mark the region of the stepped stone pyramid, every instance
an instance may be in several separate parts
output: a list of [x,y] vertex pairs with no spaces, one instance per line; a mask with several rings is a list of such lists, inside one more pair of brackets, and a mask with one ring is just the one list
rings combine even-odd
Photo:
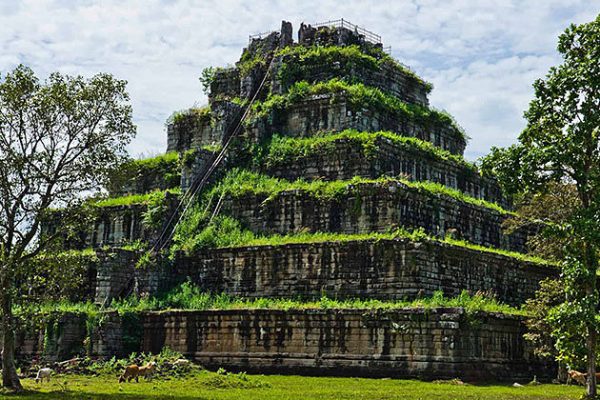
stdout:
[[[168,125],[168,146],[166,155],[129,163],[110,186],[111,198],[97,203],[95,222],[64,243],[66,247],[96,249],[89,263],[87,284],[79,297],[103,304],[127,295],[154,296],[189,280],[203,291],[252,298],[353,298],[391,300],[425,298],[439,291],[453,297],[464,291],[487,293],[515,307],[534,295],[541,279],[557,275],[557,270],[527,257],[527,238],[535,228],[505,234],[501,228],[511,209],[493,177],[483,176],[474,165],[462,159],[467,137],[451,116],[429,107],[428,95],[433,87],[386,53],[379,36],[342,20],[313,26],[302,24],[295,43],[290,22],[283,22],[280,30],[252,37],[236,66],[208,70],[204,81],[209,94],[209,106],[174,114]],[[495,379],[552,375],[554,366],[536,358],[522,337],[524,330],[521,316],[479,312],[475,320],[461,308],[385,310],[344,309],[168,311],[143,313],[138,317],[143,331],[134,336],[118,314],[108,312],[104,325],[91,335],[91,352],[101,356],[119,355],[129,350],[158,351],[166,345],[208,366],[266,372],[440,378]],[[82,341],[81,317],[72,316],[62,319],[62,333],[56,335],[55,358],[72,354]],[[224,237],[242,233],[262,240],[208,245],[201,233],[233,219],[238,225]],[[143,243],[173,246],[171,254],[140,266]],[[41,352],[40,337],[22,336],[22,355]],[[58,217],[44,226],[44,233],[61,229]],[[200,217],[198,222],[181,210],[187,206]]]

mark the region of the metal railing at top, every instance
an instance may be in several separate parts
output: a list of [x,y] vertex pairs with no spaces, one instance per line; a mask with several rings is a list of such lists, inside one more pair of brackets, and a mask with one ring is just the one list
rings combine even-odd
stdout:
[[[315,28],[317,28],[326,26],[338,28],[345,28],[357,33],[357,34],[361,35],[368,41],[375,44],[381,44],[382,42],[381,36],[364,28],[354,24],[342,18],[335,20],[331,20],[310,25]],[[279,30],[271,30],[266,32],[258,33],[253,35],[249,35],[249,43],[254,39],[261,39]],[[389,54],[391,54],[391,46],[387,46],[383,50]]]
[[337,20],[332,20],[311,25],[316,28],[324,26],[327,26],[339,28],[345,28],[355,32],[363,36],[366,40],[375,44],[381,44],[382,42],[381,36],[365,29],[342,18]]

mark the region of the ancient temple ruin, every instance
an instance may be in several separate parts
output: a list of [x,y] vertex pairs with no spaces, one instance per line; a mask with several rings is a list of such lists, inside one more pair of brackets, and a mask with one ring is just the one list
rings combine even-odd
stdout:
[[[505,234],[501,224],[513,211],[493,177],[482,175],[476,166],[462,158],[468,138],[452,117],[429,106],[428,95],[433,87],[387,53],[379,36],[342,20],[314,25],[301,25],[295,42],[291,23],[283,22],[280,30],[252,37],[235,66],[207,70],[204,75],[209,105],[177,113],[169,120],[167,153],[163,156],[129,163],[109,187],[110,198],[96,202],[95,222],[64,243],[69,249],[94,249],[81,299],[107,306],[113,299],[129,296],[158,296],[187,281],[204,291],[248,298],[349,299],[407,300],[431,296],[438,291],[453,297],[465,290],[493,295],[501,302],[517,307],[534,295],[540,280],[558,274],[554,267],[527,256],[527,229]],[[166,310],[139,313],[134,323],[109,310],[102,323],[90,333],[83,316],[63,315],[53,333],[31,332],[21,334],[21,357],[40,353],[60,359],[80,352],[87,337],[87,352],[97,356],[121,355],[129,351],[160,351],[165,345],[208,367],[264,372],[433,378],[496,379],[553,375],[553,365],[536,358],[523,337],[525,329],[522,316],[485,312],[469,313],[462,308],[334,309],[239,309],[194,311]],[[45,232],[60,229],[60,217],[45,225]],[[43,349],[49,335],[54,347]],[[233,241],[234,234],[250,239]]]

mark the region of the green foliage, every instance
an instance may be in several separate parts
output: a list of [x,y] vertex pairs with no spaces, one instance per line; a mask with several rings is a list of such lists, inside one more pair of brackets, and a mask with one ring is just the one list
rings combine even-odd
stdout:
[[176,227],[173,237],[173,244],[171,248],[171,252],[182,250],[189,254],[195,246],[193,238],[199,233],[203,226],[202,225],[205,221],[207,212],[207,208],[203,208],[199,203],[194,203],[185,213]]
[[172,152],[150,158],[137,160],[131,160],[124,163],[111,175],[110,181],[107,187],[110,193],[120,193],[128,191],[146,192],[155,189],[160,189],[162,190],[179,186],[181,174],[181,168],[179,156],[176,152]]
[[[528,331],[524,336],[527,340],[533,344],[536,354],[541,357],[555,357],[557,354],[554,341],[551,336],[552,328],[548,320],[548,314],[550,310],[563,302],[565,297],[563,285],[560,280],[548,278],[540,282],[540,287],[536,292],[535,297],[527,300],[523,308],[528,313],[529,317],[526,321]],[[574,368],[580,368],[579,364],[570,364]]]
[[167,212],[169,208],[168,194],[167,190],[163,192],[157,191],[149,194],[146,203],[147,208],[143,215],[143,219],[142,222],[147,228],[158,229],[166,222]]
[[316,65],[322,72],[330,69],[338,76],[346,79],[352,76],[357,70],[379,71],[383,65],[389,65],[418,83],[425,86],[426,90],[431,91],[431,84],[425,82],[412,71],[383,52],[369,51],[369,49],[362,49],[356,45],[348,46],[288,46],[278,51],[275,56],[281,56],[283,61],[279,69],[279,77],[285,87],[297,81],[307,80],[314,71]]
[[182,165],[188,168],[191,168],[196,160],[196,159],[198,155],[198,150],[194,148],[185,151],[182,156],[181,161]]
[[[591,329],[598,331],[600,327],[600,317],[597,312],[598,302],[598,291],[581,290],[590,282],[597,280],[597,274],[582,264],[582,260],[577,255],[567,254],[561,265],[562,274],[561,285],[564,292],[559,304],[549,309],[545,320],[551,328],[551,335],[554,340],[558,355],[557,359],[569,365],[586,365],[588,360],[588,336]],[[597,353],[600,349],[596,341],[593,351]]]
[[497,180],[505,197],[514,201],[519,201],[523,195],[522,193],[529,184],[527,191],[534,191],[546,184],[545,179],[544,182],[538,182],[536,178],[536,172],[521,167],[522,163],[531,163],[536,158],[535,154],[529,153],[526,148],[520,145],[514,145],[504,148],[492,147],[489,154],[481,158],[479,162],[483,175],[494,176]]
[[559,260],[563,258],[565,248],[572,239],[567,235],[560,234],[561,228],[573,218],[574,214],[581,206],[577,191],[574,185],[554,182],[550,182],[535,193],[530,193],[522,197],[516,206],[516,213],[503,222],[503,227],[507,233],[511,233],[518,229],[529,226],[533,223],[545,228],[527,238],[527,245],[530,253],[546,259]]
[[253,42],[249,47],[245,49],[236,65],[240,72],[240,77],[248,76],[253,70],[265,68],[267,65],[267,59],[272,56],[271,51],[265,46],[263,41]]
[[[507,190],[521,196],[531,196],[552,182],[561,185],[573,185],[577,196],[567,218],[547,227],[546,234],[555,236],[562,245],[562,281],[566,295],[565,302],[550,310],[547,320],[552,327],[559,359],[572,363],[582,359],[581,354],[588,352],[584,360],[589,362],[588,371],[593,374],[595,366],[591,355],[597,353],[599,295],[597,287],[598,256],[600,252],[600,230],[597,225],[600,218],[600,115],[598,109],[600,98],[600,16],[592,22],[580,25],[571,25],[559,38],[558,49],[564,59],[561,65],[552,67],[544,79],[539,79],[533,83],[535,96],[525,114],[527,125],[519,137],[519,143],[507,149],[495,149],[483,164],[496,172]],[[595,396],[596,386],[590,381],[587,395]]]
[[[120,316],[147,311],[154,311],[178,309],[189,310],[220,310],[265,309],[290,310],[295,309],[358,309],[371,310],[412,309],[430,309],[442,307],[457,307],[464,308],[467,313],[484,312],[496,312],[517,315],[528,315],[525,310],[509,306],[499,302],[492,296],[481,293],[471,294],[465,290],[455,297],[445,297],[442,291],[436,291],[432,296],[413,300],[385,300],[362,298],[336,299],[325,296],[312,300],[288,298],[244,298],[222,294],[213,294],[201,291],[199,287],[188,281],[183,283],[161,296],[148,298],[129,297],[122,300],[114,300],[105,311],[116,311]],[[102,312],[97,305],[90,303],[45,303],[41,309],[41,313],[53,314],[66,312],[90,315],[95,317]]]
[[497,204],[481,199],[474,198],[461,192],[438,183],[423,181],[409,181],[405,179],[390,177],[383,177],[375,179],[356,177],[351,180],[325,181],[319,180],[307,181],[300,179],[292,182],[245,170],[234,169],[228,173],[224,179],[209,192],[212,196],[224,194],[231,197],[242,197],[246,195],[262,195],[273,198],[283,191],[301,191],[320,199],[335,199],[350,194],[355,194],[364,186],[382,187],[391,184],[396,184],[409,190],[414,190],[431,197],[443,196],[469,204],[490,209],[502,214],[510,213]]
[[[286,235],[258,236],[243,228],[239,222],[227,216],[219,216],[215,218],[206,226],[202,227],[198,221],[202,221],[203,217],[200,212],[190,213],[190,218],[199,224],[193,228],[193,224],[184,224],[185,228],[180,231],[174,240],[172,251],[183,251],[187,254],[193,254],[200,250],[210,248],[260,246],[274,246],[298,243],[309,243],[386,240],[399,239],[407,239],[413,241],[434,241],[477,251],[497,254],[523,261],[555,267],[556,264],[538,257],[516,252],[473,244],[467,241],[455,239],[450,237],[441,238],[427,235],[420,229],[410,231],[400,228],[387,233],[378,233],[372,232],[360,234],[348,234],[321,232],[311,233],[298,233]],[[188,236],[183,232],[191,232]]]
[[[219,247],[228,247],[251,240],[255,236],[250,232],[242,229],[239,221],[227,216],[217,216],[202,229],[189,236],[185,236],[181,235],[181,231],[188,229],[185,227],[178,233],[174,239],[174,246],[172,250],[181,250],[187,253],[195,253],[203,249]],[[198,215],[191,218],[198,221]]]
[[[0,300],[3,315],[0,328],[4,333],[3,374],[3,385],[19,392],[22,388],[13,363],[15,348],[8,336],[17,330],[10,305],[22,302],[35,302],[28,290],[22,278],[33,258],[39,253],[50,249],[63,239],[60,230],[40,236],[39,228],[51,207],[73,208],[80,205],[82,193],[98,193],[106,184],[111,171],[125,160],[127,146],[135,136],[136,128],[132,121],[132,110],[126,88],[126,81],[116,79],[108,74],[99,74],[87,79],[80,76],[71,76],[54,72],[42,82],[29,67],[20,65],[0,76],[0,197],[3,203],[0,215]],[[43,298],[46,292],[36,293]]]
[[180,188],[175,188],[173,189],[169,189],[162,191],[154,191],[149,193],[124,196],[120,197],[108,198],[100,200],[92,201],[91,204],[96,207],[116,207],[121,206],[144,205],[148,205],[150,201],[154,201],[162,195],[163,199],[167,192],[176,195],[180,194],[181,192]]
[[368,108],[390,114],[398,118],[403,118],[426,124],[446,126],[452,128],[458,137],[466,141],[466,135],[461,127],[457,126],[454,121],[447,113],[438,111],[419,105],[406,103],[393,96],[386,94],[379,89],[367,86],[361,83],[351,84],[339,79],[333,79],[329,81],[313,84],[303,81],[294,83],[285,95],[270,95],[264,102],[255,102],[252,107],[253,118],[263,118],[273,111],[285,109],[291,105],[312,95],[327,94],[333,95],[332,101],[336,101],[342,95],[356,112]]
[[210,106],[206,106],[202,107],[193,107],[185,110],[174,112],[167,120],[167,125],[172,125],[173,129],[183,131],[195,128],[198,125],[211,122],[212,116]]
[[210,91],[210,87],[214,79],[216,70],[214,67],[208,67],[204,69],[203,68],[201,75],[199,79],[202,85],[203,91],[206,95],[208,95]]
[[280,136],[274,136],[269,147],[269,152],[264,161],[267,167],[271,167],[275,165],[284,165],[290,162],[294,162],[316,153],[327,153],[334,150],[336,142],[349,141],[362,146],[363,154],[367,157],[376,157],[379,140],[384,139],[391,142],[397,146],[408,150],[417,151],[432,159],[451,162],[474,173],[478,173],[477,168],[474,164],[467,162],[463,157],[453,154],[438,147],[429,142],[412,137],[401,136],[392,132],[359,132],[355,130],[346,130],[338,133],[330,133],[302,138],[295,138]]

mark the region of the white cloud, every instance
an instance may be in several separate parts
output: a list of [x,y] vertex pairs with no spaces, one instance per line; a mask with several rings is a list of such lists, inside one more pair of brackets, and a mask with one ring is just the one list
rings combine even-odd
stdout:
[[136,121],[139,126],[138,137],[130,147],[133,154],[162,152],[167,147],[163,123],[172,112],[205,101],[198,78],[202,69],[210,65],[232,64],[239,56],[249,34],[278,28],[282,19],[291,20],[296,30],[301,21],[314,22],[343,17],[382,35],[385,45],[393,45],[393,54],[436,85],[431,100],[433,105],[451,111],[472,137],[466,156],[472,158],[485,153],[493,145],[505,145],[513,142],[524,124],[521,115],[531,96],[531,83],[559,61],[555,50],[557,35],[571,22],[579,23],[593,20],[600,10],[600,6],[585,0],[568,0],[498,1],[434,0],[397,1],[369,1],[350,0],[343,3],[333,0],[275,1],[209,0],[200,2],[189,0],[74,1],[70,0],[0,0],[0,72],[4,73],[22,61],[43,76],[55,70],[88,76],[98,72],[109,72],[128,81]]

